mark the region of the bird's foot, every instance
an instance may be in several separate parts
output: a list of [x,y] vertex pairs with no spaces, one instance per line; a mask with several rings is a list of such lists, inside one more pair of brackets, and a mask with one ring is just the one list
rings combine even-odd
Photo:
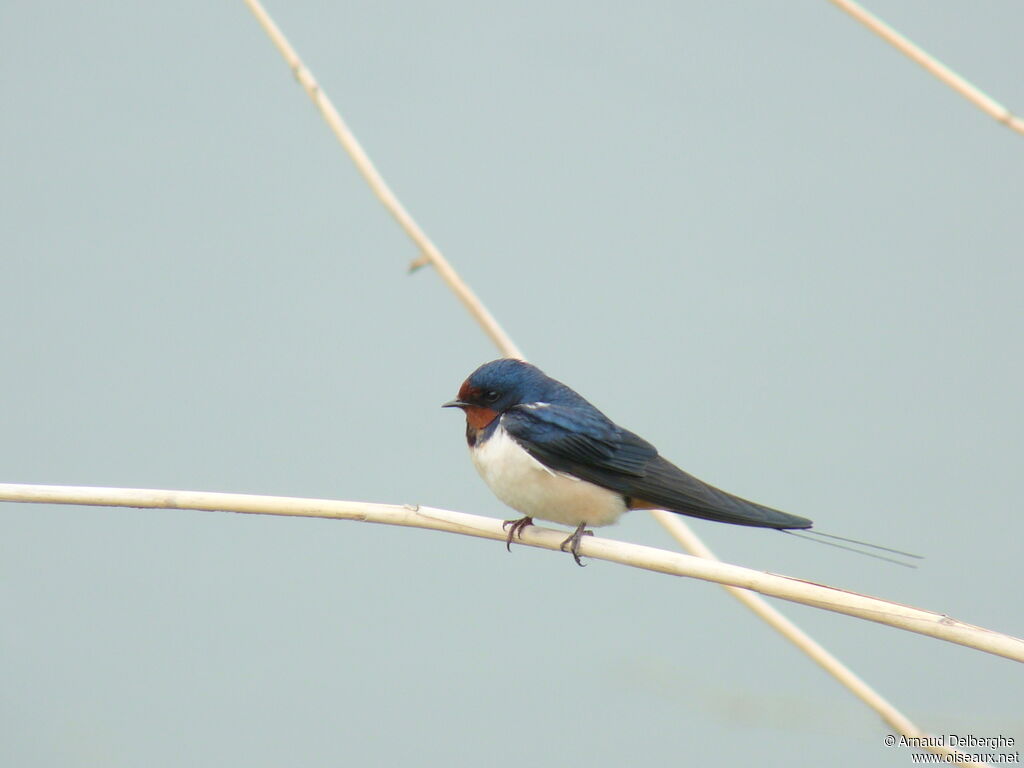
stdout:
[[516,520],[507,520],[503,522],[503,529],[508,529],[508,533],[506,541],[506,548],[510,553],[510,546],[513,540],[513,537],[522,538],[522,530],[527,527],[533,524],[533,518],[529,516],[524,517]]
[[579,548],[580,542],[583,536],[594,536],[593,532],[585,529],[585,522],[581,522],[577,527],[572,535],[563,541],[560,546],[561,551],[567,551],[571,553],[577,565],[581,567],[586,567],[581,561],[579,555]]

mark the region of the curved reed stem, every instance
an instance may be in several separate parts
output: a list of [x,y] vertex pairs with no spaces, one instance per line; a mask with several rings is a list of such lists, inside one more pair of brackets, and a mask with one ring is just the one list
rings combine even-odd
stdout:
[[[690,556],[615,540],[587,536],[581,544],[580,554],[592,558],[671,575],[684,576],[736,587],[918,633],[1018,661],[1024,661],[1024,640],[961,622],[945,615],[798,579],[749,569],[712,559]],[[436,530],[505,542],[506,534],[501,520],[424,506],[193,491],[14,484],[0,484],[0,501],[235,512],[253,514],[343,519]],[[522,544],[558,552],[565,538],[565,532],[531,525],[523,531]]]

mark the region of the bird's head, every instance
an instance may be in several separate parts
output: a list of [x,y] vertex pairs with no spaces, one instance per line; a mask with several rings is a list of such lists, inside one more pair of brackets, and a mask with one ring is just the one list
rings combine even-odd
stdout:
[[546,389],[552,381],[533,365],[517,359],[504,358],[484,364],[474,371],[461,385],[456,399],[445,403],[441,407],[459,407],[465,412],[468,426],[477,430],[486,429],[500,414],[516,405],[543,400]]

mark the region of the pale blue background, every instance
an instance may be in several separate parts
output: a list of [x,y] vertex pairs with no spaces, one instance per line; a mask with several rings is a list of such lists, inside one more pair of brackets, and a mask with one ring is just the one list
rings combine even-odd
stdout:
[[[1012,634],[1024,635],[1021,588],[1022,340],[1021,189],[1024,140],[976,111],[824,1],[784,3],[273,3],[270,8],[400,195],[531,358],[705,480],[815,520],[822,529],[923,552],[929,559],[915,573],[774,534],[696,522],[697,531],[727,560],[916,604]],[[0,359],[0,477],[3,481],[202,489],[420,503],[505,517],[466,459],[460,417],[437,408],[493,349],[431,271],[405,276],[415,251],[372,197],[242,3],[5,3],[0,6]],[[886,748],[877,718],[715,587],[598,563],[578,570],[567,557],[448,535],[348,523],[185,512],[0,505],[0,764],[12,766],[624,765],[909,766],[909,752]],[[786,604],[782,608],[927,729],[1024,739],[1020,666],[957,646]],[[1024,110],[1023,5],[876,0],[871,7],[1012,107]],[[606,535],[661,546],[672,544],[648,515],[637,512]]]

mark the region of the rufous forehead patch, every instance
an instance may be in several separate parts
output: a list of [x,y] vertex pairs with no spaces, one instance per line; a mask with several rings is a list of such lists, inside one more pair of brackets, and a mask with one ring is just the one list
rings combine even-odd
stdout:
[[458,393],[458,399],[466,401],[471,401],[479,396],[481,392],[480,388],[471,386],[468,378],[461,386]]

